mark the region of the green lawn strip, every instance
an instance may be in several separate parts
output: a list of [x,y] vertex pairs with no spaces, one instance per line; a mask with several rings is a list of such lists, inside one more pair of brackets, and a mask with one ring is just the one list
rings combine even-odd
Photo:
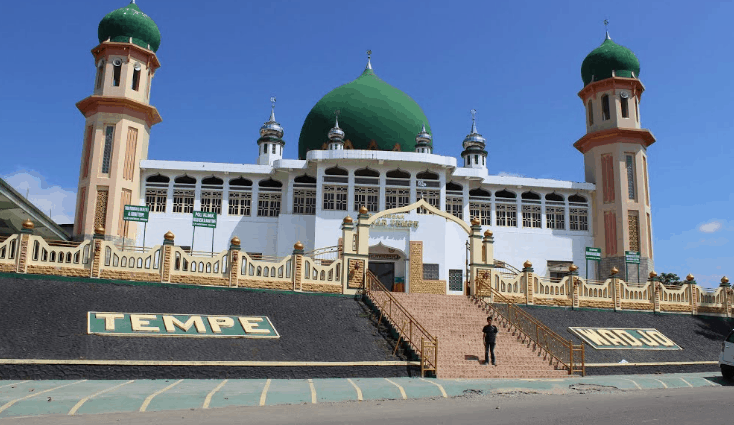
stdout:
[[202,407],[207,395],[218,385],[222,382],[222,379],[209,380],[201,379],[187,379],[170,389],[160,394],[153,398],[146,411],[172,410],[181,409],[194,409]]
[[259,402],[266,383],[266,379],[230,379],[222,388],[213,395],[209,407],[214,408],[232,406],[259,406]]

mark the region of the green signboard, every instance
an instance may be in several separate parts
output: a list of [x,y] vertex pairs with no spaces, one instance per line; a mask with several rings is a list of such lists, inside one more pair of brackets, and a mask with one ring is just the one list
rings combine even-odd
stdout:
[[123,214],[123,220],[128,221],[144,222],[147,223],[149,214],[149,207],[145,206],[128,205],[124,205]]
[[587,247],[586,248],[586,260],[601,261],[601,248]]
[[127,313],[101,312],[87,312],[88,334],[111,336],[186,337],[266,338],[280,338],[278,333],[267,316],[231,316],[179,314]]
[[193,227],[199,227],[216,228],[217,216],[216,212],[209,212],[193,211]]
[[568,327],[569,331],[597,350],[608,349],[664,350],[681,350],[681,347],[654,328],[610,328],[588,327]]
[[626,263],[635,264],[640,264],[640,252],[636,251],[625,251],[625,261]]

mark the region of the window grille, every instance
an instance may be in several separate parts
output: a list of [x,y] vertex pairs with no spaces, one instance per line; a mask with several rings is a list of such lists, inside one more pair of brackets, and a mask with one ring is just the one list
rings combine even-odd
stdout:
[[104,149],[103,153],[102,166],[101,170],[102,174],[109,174],[110,172],[111,157],[113,145],[114,130],[114,126],[107,126],[105,129],[105,142]]
[[[417,192],[417,199],[423,199],[430,205],[440,210],[440,192],[436,190],[418,189]],[[418,214],[429,214],[428,210],[424,208],[419,208],[417,211]]]
[[386,188],[386,209],[398,208],[409,205],[410,193],[410,189],[406,189]]
[[230,185],[230,189],[228,203],[228,211],[229,215],[238,216],[250,216],[251,214],[252,193],[249,191],[234,191]]
[[188,190],[174,189],[173,202],[173,213],[193,213],[195,190]]
[[423,263],[423,280],[439,280],[439,264],[427,264]]
[[214,212],[221,215],[222,205],[222,191],[201,191],[201,211],[206,212]]
[[298,188],[294,190],[294,214],[315,215],[316,207],[316,188]]
[[541,205],[522,205],[522,209],[523,227],[534,228],[541,228]]
[[480,220],[480,225],[491,225],[491,204],[486,202],[470,201],[469,207],[470,209],[470,218],[476,218]]
[[565,230],[565,208],[558,206],[550,206],[546,205],[546,226],[548,229]]
[[459,269],[449,269],[449,291],[463,291],[463,270]]
[[570,208],[570,230],[588,231],[588,208]]
[[640,251],[640,239],[639,218],[639,214],[635,211],[628,211],[629,245],[630,251]]
[[497,203],[496,206],[496,226],[513,227],[517,226],[517,204],[507,204]]
[[328,210],[347,211],[347,198],[348,190],[347,186],[323,186],[323,209]]
[[460,219],[463,219],[463,194],[457,193],[447,192],[446,199],[446,211]]
[[161,212],[165,213],[168,189],[161,189],[147,188],[146,191],[146,205],[149,209],[150,212]]
[[364,205],[370,212],[375,212],[379,211],[379,187],[364,187],[356,186],[354,194],[354,210],[358,211],[360,207]]
[[258,199],[258,216],[269,217],[275,217],[279,216],[281,205],[281,195],[280,191],[276,192],[271,192],[265,191],[261,188]]
[[108,189],[101,189],[97,191],[96,205],[95,208],[95,217],[94,222],[95,228],[99,226],[105,227],[106,222],[106,218],[108,199]]

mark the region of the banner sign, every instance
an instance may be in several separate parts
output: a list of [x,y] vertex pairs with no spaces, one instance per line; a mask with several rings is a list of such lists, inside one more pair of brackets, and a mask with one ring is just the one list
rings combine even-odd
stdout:
[[209,212],[193,211],[193,226],[198,227],[216,228],[217,217],[216,212]]
[[148,222],[149,211],[149,207],[145,206],[128,205],[124,205],[123,212],[123,220],[125,221]]
[[640,264],[640,252],[636,251],[625,251],[625,259],[626,263],[636,264]]
[[128,313],[101,312],[88,312],[87,322],[88,326],[88,334],[111,336],[186,337],[262,338],[280,338],[278,333],[267,316],[230,316],[175,314]]
[[587,247],[586,248],[586,260],[600,261],[601,259],[601,248]]
[[369,254],[369,259],[372,260],[396,260],[400,259],[400,255],[398,254],[386,254],[376,253],[374,254]]
[[650,350],[682,350],[679,346],[656,329],[652,328],[610,328],[588,327],[568,327],[569,331],[591,346],[596,349],[627,349]]
[[405,220],[405,214],[387,214],[374,222],[374,223],[370,226],[374,228],[379,227],[389,228],[416,229],[418,228],[418,221]]

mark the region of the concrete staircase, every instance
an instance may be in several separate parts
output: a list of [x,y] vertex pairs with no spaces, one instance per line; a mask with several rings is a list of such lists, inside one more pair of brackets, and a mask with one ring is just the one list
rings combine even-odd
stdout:
[[475,379],[480,378],[558,378],[568,376],[568,371],[557,369],[549,363],[549,358],[538,350],[531,341],[522,342],[518,333],[510,331],[507,325],[496,317],[494,321],[499,330],[495,352],[498,366],[484,365],[484,352],[482,328],[486,325],[486,317],[491,314],[466,296],[394,293],[392,295],[433,335],[438,337],[438,377]]

